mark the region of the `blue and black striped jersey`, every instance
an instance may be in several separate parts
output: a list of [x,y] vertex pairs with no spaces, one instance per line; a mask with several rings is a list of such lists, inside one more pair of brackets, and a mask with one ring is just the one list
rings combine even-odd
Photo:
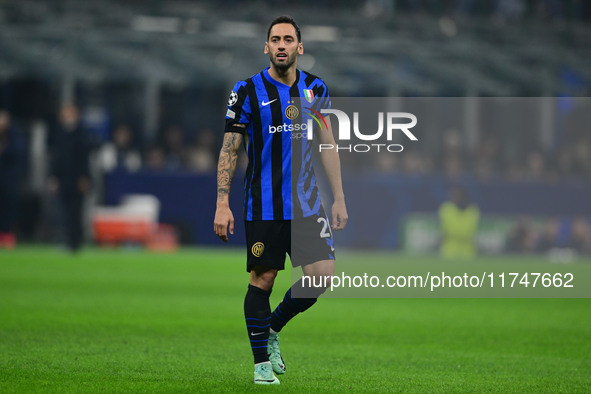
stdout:
[[244,135],[244,144],[248,157],[248,166],[246,172],[244,189],[245,195],[244,217],[246,221],[261,220],[286,220],[314,215],[320,211],[321,201],[312,163],[312,142],[307,139],[307,129],[313,124],[311,115],[322,108],[330,108],[330,99],[327,87],[321,79],[309,73],[298,70],[295,82],[291,87],[275,80],[269,75],[268,68],[243,81],[237,83],[229,96],[225,132],[237,132]]

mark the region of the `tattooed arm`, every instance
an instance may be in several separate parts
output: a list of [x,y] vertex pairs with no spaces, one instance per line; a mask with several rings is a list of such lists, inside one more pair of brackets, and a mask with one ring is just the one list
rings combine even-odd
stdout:
[[242,142],[243,137],[241,134],[233,132],[227,132],[224,136],[223,145],[220,152],[217,171],[217,198],[218,204],[223,203],[228,204],[228,199],[230,187],[236,168],[237,162],[238,150]]
[[229,206],[229,196],[230,188],[237,164],[238,151],[243,139],[242,133],[228,132],[224,135],[223,145],[220,152],[217,171],[217,204],[214,222],[214,231],[222,241],[227,242],[228,238],[228,225],[230,234],[234,234],[234,218]]

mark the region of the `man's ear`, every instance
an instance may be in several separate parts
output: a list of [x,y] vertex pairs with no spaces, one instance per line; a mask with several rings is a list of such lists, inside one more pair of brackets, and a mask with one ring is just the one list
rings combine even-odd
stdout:
[[264,53],[264,54],[268,54],[269,53],[268,42],[265,42]]
[[298,45],[298,53],[299,55],[303,55],[304,51],[303,45],[304,44],[300,43]]

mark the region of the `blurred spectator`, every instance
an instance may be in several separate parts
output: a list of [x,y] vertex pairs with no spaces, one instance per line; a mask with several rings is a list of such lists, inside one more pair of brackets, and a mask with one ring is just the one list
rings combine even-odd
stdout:
[[61,107],[59,115],[59,127],[51,171],[48,183],[50,193],[58,195],[61,202],[65,218],[67,248],[74,253],[81,247],[83,240],[82,214],[84,197],[90,189],[91,185],[89,166],[90,143],[88,133],[81,127],[78,107],[72,104],[66,104]]
[[506,165],[503,176],[506,180],[513,181],[519,181],[523,179],[524,170],[522,166],[517,160],[510,160]]
[[209,173],[214,172],[216,164],[216,139],[215,135],[211,129],[204,129],[197,133],[194,144],[189,148],[188,155],[188,159],[189,169],[198,173]]
[[464,172],[464,164],[462,139],[458,130],[454,129],[450,129],[445,131],[443,139],[443,148],[440,165],[443,170],[444,175],[450,178],[455,179],[459,178]]
[[381,152],[375,156],[375,168],[377,172],[382,174],[393,173],[397,171],[399,166],[397,158],[398,159],[396,155],[388,152]]
[[497,170],[499,159],[500,146],[498,138],[492,133],[488,133],[483,135],[483,136],[478,143],[474,151],[472,160],[474,164],[473,170],[476,177],[483,180],[492,178]]
[[[425,163],[421,156],[418,152],[413,151],[409,151],[401,157],[402,161],[402,166],[404,173],[411,175],[419,175],[424,173],[424,167]],[[394,155],[396,154],[390,153],[388,155]]]
[[591,253],[591,231],[589,223],[587,219],[583,216],[579,216],[573,220],[570,237],[567,242],[566,246],[572,249],[579,254],[587,255]]
[[463,174],[464,170],[463,164],[460,155],[455,153],[451,153],[444,158],[443,166],[444,174],[448,177],[452,179],[458,179]]
[[510,230],[507,241],[506,246],[507,251],[511,253],[532,253],[535,251],[536,247],[537,238],[535,230],[532,225],[530,218],[522,215],[518,220],[516,224],[512,230]]
[[114,129],[111,142],[104,143],[99,152],[99,158],[100,168],[105,172],[109,172],[115,169],[124,169],[130,172],[134,172],[140,169],[141,165],[141,156],[139,152],[133,145],[133,134],[131,130],[127,125],[121,124]]
[[476,159],[474,166],[474,176],[480,180],[488,180],[494,177],[495,174],[493,162],[483,158]]
[[187,167],[187,152],[184,146],[184,133],[181,127],[176,125],[172,125],[166,129],[162,137],[163,146],[165,155],[165,167],[169,170],[179,170]]
[[591,178],[591,140],[588,136],[584,136],[579,138],[574,146],[572,150],[573,166],[574,173],[579,176],[587,179]]
[[549,252],[549,251],[558,246],[560,224],[558,218],[550,218],[546,220],[546,221],[539,237],[536,244],[536,251],[543,253]]
[[166,158],[165,153],[163,148],[157,145],[154,145],[147,149],[145,156],[145,168],[149,170],[156,171],[161,171],[166,169]]
[[442,257],[447,258],[470,258],[475,257],[477,253],[476,242],[476,236],[479,224],[480,214],[478,207],[469,201],[463,188],[458,186],[450,187],[449,194],[449,200],[443,203],[439,209],[439,215],[442,240],[440,251]]
[[557,174],[563,179],[567,179],[573,176],[573,172],[574,162],[571,151],[568,147],[564,146],[558,150],[555,156],[555,163]]
[[546,174],[546,161],[544,156],[541,151],[536,150],[531,152],[527,154],[526,159],[524,171],[522,176],[524,180],[543,180]]
[[20,134],[13,123],[9,112],[5,110],[0,110],[0,247],[13,248],[16,241],[13,232],[13,226],[16,218],[18,189],[23,165],[23,158],[25,154],[25,148]]

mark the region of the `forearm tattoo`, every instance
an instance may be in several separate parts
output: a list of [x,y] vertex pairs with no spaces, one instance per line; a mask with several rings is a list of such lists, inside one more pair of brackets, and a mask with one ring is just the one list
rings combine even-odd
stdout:
[[226,199],[229,194],[230,188],[237,164],[238,150],[242,140],[242,135],[238,133],[225,133],[222,147],[220,153],[217,172],[217,189],[218,201]]

